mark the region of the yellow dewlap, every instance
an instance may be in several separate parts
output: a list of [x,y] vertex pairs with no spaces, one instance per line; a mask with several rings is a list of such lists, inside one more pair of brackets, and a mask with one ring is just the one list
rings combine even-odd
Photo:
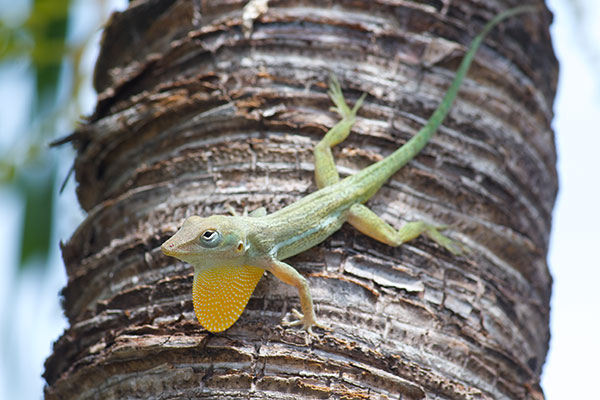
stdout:
[[251,295],[264,272],[261,268],[249,266],[241,266],[231,267],[225,266],[199,270],[195,272],[193,288],[193,303],[196,316],[200,324],[210,332],[220,332],[225,330],[235,323],[245,308]]

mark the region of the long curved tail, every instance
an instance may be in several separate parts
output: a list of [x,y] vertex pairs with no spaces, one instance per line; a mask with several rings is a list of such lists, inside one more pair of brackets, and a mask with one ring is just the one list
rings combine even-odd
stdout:
[[488,22],[483,29],[473,40],[467,52],[463,58],[454,78],[449,88],[440,104],[425,125],[421,128],[417,134],[401,147],[385,159],[371,166],[374,173],[381,173],[381,183],[385,182],[391,176],[420,152],[434,134],[447,115],[457,95],[460,86],[480,45],[490,30],[505,19],[518,14],[539,11],[538,7],[529,5],[525,5],[510,9],[501,13]]

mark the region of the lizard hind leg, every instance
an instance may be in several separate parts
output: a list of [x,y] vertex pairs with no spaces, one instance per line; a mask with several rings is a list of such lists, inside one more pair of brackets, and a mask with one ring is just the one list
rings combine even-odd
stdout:
[[221,266],[223,267],[200,268],[195,269],[193,288],[193,302],[195,313],[199,323],[210,332],[220,332],[225,330],[235,323],[245,308],[252,293],[264,273],[263,269],[251,266]]
[[461,244],[445,236],[440,231],[445,227],[432,225],[421,221],[409,222],[397,230],[383,220],[367,207],[362,204],[355,204],[350,209],[348,216],[348,222],[363,234],[394,247],[416,238],[420,235],[426,236],[455,255],[463,254],[466,250]]
[[366,95],[366,93],[361,96],[352,109],[347,105],[338,81],[333,75],[330,81],[330,87],[328,93],[335,106],[331,108],[338,113],[342,119],[333,127],[329,130],[320,142],[316,145],[314,150],[315,164],[315,176],[318,188],[320,188],[337,183],[340,179],[331,150],[332,147],[340,143],[347,138],[355,121],[356,113],[362,104]]

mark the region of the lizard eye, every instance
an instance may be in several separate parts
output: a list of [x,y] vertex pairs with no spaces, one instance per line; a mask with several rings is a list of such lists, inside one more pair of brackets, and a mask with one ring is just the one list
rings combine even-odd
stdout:
[[242,252],[244,249],[244,244],[241,242],[239,242],[237,248],[236,247],[237,252]]
[[221,237],[220,233],[218,231],[211,229],[207,229],[201,234],[200,238],[203,245],[210,248],[216,247],[219,244]]

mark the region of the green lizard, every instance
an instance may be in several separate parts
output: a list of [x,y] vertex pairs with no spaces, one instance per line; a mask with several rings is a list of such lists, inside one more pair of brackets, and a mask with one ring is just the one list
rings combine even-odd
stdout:
[[296,287],[299,292],[302,314],[294,310],[298,320],[288,325],[300,325],[312,334],[312,326],[326,328],[317,322],[307,280],[290,265],[282,261],[319,244],[341,227],[347,221],[361,232],[388,245],[397,246],[420,235],[425,235],[452,253],[457,255],[461,250],[459,245],[439,232],[441,228],[422,222],[409,222],[397,230],[385,222],[363,204],[397,171],[417,155],[433,135],[448,113],[462,81],[480,44],[488,32],[503,19],[524,12],[533,11],[532,7],[522,6],[503,12],[486,24],[482,32],[476,36],[465,55],[443,100],[422,129],[405,144],[386,158],[341,181],[331,152],[332,147],[343,141],[349,134],[357,112],[365,97],[364,93],[351,110],[346,103],[337,80],[332,77],[329,94],[341,119],[314,148],[316,182],[319,190],[280,210],[268,215],[263,207],[249,214],[228,216],[214,215],[207,218],[192,216],[185,221],[179,231],[161,246],[162,252],[194,266],[193,303],[197,319],[204,328],[212,332],[220,332],[230,327],[239,318],[264,271],[269,271],[285,283]]

